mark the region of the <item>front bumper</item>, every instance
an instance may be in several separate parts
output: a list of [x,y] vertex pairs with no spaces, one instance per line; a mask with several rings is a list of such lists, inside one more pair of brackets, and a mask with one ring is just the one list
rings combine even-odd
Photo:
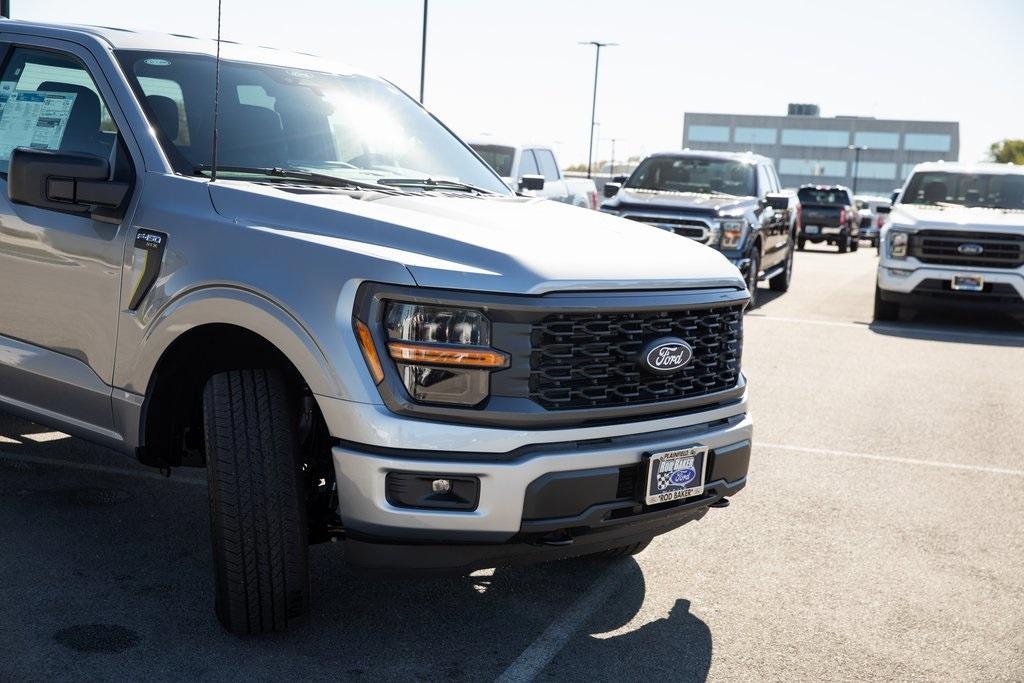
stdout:
[[[1024,312],[1024,268],[1011,269],[981,269],[929,266],[911,257],[904,260],[884,259],[880,262],[877,278],[880,295],[883,301],[930,308],[964,308],[972,310],[986,310],[1019,314]],[[971,292],[951,290],[951,285],[954,275],[982,275],[985,283],[985,292]]]
[[[526,561],[585,553],[629,543],[656,535],[704,514],[708,506],[745,486],[753,424],[745,412],[707,422],[659,431],[605,438],[541,444],[512,452],[509,459],[495,459],[489,454],[466,460],[466,454],[432,456],[426,451],[405,452],[341,444],[332,449],[341,514],[351,548],[350,561],[366,566],[402,566],[463,568],[480,563],[492,567],[497,561]],[[622,477],[632,470],[634,478],[646,454],[692,445],[706,445],[710,450],[705,496],[659,506],[641,506],[639,493],[622,486]],[[479,480],[479,501],[475,509],[462,511],[401,508],[387,502],[385,480],[391,471],[474,477]],[[573,549],[548,547],[543,540],[554,533],[571,534]]]

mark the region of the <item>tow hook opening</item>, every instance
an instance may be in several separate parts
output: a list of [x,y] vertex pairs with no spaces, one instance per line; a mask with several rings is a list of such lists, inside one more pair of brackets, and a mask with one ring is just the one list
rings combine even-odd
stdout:
[[562,547],[572,545],[574,540],[571,534],[564,530],[558,530],[546,534],[540,537],[539,542],[540,544],[548,546]]

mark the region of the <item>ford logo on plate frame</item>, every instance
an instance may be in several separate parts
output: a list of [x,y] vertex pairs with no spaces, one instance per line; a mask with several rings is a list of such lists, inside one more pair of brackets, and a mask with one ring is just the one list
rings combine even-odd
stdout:
[[672,374],[681,370],[689,364],[693,357],[693,348],[685,341],[678,338],[660,338],[649,343],[642,352],[640,365],[649,372],[661,375]]

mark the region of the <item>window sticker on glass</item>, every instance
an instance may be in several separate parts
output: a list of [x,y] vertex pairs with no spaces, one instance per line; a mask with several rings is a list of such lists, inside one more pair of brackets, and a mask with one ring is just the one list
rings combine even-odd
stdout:
[[77,95],[72,93],[37,91],[22,91],[14,90],[7,95],[0,118],[0,158],[9,159],[12,149],[19,147],[28,147],[51,150],[59,148]]

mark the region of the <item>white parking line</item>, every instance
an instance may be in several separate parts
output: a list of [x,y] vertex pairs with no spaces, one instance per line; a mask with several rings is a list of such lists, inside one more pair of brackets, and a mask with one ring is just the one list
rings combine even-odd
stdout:
[[940,468],[980,472],[1013,476],[1024,476],[1024,470],[930,460],[918,459],[848,451],[759,442],[755,442],[755,448],[765,448],[791,451],[816,455],[845,457],[896,463],[928,466]]
[[624,581],[630,566],[628,561],[616,561],[608,566],[605,570],[583,595],[577,600],[575,604],[547,627],[495,681],[501,683],[507,683],[534,680],[562,649],[585,622],[613,593]]
[[205,478],[175,475],[169,478],[156,471],[140,469],[128,469],[89,463],[74,462],[61,459],[5,452],[0,451],[0,460],[48,466],[66,467],[71,469],[149,479],[156,479],[181,483],[197,486],[206,487],[207,485]]

